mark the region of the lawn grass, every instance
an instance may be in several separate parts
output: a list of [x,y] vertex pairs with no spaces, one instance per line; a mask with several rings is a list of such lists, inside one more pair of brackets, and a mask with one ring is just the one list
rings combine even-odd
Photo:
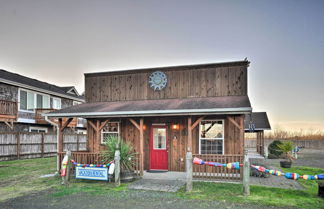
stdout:
[[[0,201],[2,201],[33,192],[38,192],[43,190],[54,189],[50,195],[57,197],[80,193],[88,193],[94,195],[116,195],[120,192],[127,192],[128,188],[128,184],[122,184],[119,188],[114,187],[114,184],[101,181],[79,180],[72,177],[69,186],[61,186],[61,177],[38,178],[42,175],[56,172],[56,157],[53,158],[43,158],[23,160],[8,161],[0,162]],[[226,201],[234,203],[245,203],[263,206],[268,205],[284,207],[313,208],[324,208],[324,199],[317,197],[317,185],[316,181],[308,181],[301,179],[299,181],[305,188],[305,190],[295,190],[274,188],[258,186],[251,186],[251,195],[246,197],[241,194],[243,189],[241,184],[220,183],[198,182],[194,182],[192,193],[186,193],[184,187],[175,194],[175,198]],[[304,167],[294,167],[289,169],[282,169],[286,172],[296,172],[300,174],[317,174],[324,173],[324,169]]]
[[56,177],[38,178],[41,176],[47,174],[54,174],[56,171],[56,160],[55,156],[50,158],[42,158],[21,160],[5,161],[0,162],[0,201],[4,201],[8,199],[13,198],[34,192],[38,192],[43,190],[54,189],[54,193],[50,194],[57,197],[71,194],[83,192],[96,195],[105,194],[114,192],[127,190],[127,184],[121,184],[121,186],[117,188],[111,183],[101,181],[81,180],[75,179],[72,177],[68,186],[61,186],[61,177]]
[[177,194],[179,197],[187,199],[211,200],[226,201],[236,203],[246,203],[260,205],[266,205],[286,207],[309,208],[324,208],[324,200],[311,193],[307,191],[294,190],[286,189],[274,188],[258,186],[250,186],[251,195],[247,197],[242,195],[243,187],[241,184],[222,183],[198,182],[194,182],[193,187],[193,191],[190,193],[186,193],[183,187]]
[[108,183],[103,181],[99,181],[83,180],[72,179],[69,185],[68,186],[64,186],[56,187],[55,192],[51,194],[52,196],[57,197],[74,194],[81,193],[86,193],[94,195],[104,195],[111,194],[115,192],[127,191],[128,189],[128,184],[121,184],[120,187],[114,187],[116,186],[112,183]]
[[53,174],[56,170],[56,158],[50,157],[52,158],[46,158],[30,159],[22,160],[4,161],[0,162],[0,201],[2,201],[19,196],[32,192],[36,192],[55,187],[60,184],[60,177],[38,178],[42,175],[49,174]]
[[[281,168],[284,172],[297,173],[300,175],[309,175],[324,174],[324,170],[323,168],[319,168],[300,166],[294,166],[290,168]],[[313,180],[309,180],[299,179],[298,182],[306,189],[308,193],[312,194],[317,195],[318,191],[318,186],[317,181]]]
[[[214,200],[241,203],[245,203],[261,205],[268,205],[286,207],[309,208],[324,208],[324,199],[317,196],[318,188],[316,181],[312,180],[308,181],[301,179],[299,181],[301,185],[305,187],[305,190],[296,190],[275,188],[258,186],[250,186],[251,195],[247,197],[242,196],[243,187],[241,184],[219,183],[194,182],[192,193],[186,193],[183,187],[177,194],[179,197],[184,198],[206,200]],[[288,169],[282,169],[286,172],[295,172],[302,175],[307,174],[319,174],[324,173],[324,169],[305,167],[295,167]],[[285,177],[277,177],[281,179]]]

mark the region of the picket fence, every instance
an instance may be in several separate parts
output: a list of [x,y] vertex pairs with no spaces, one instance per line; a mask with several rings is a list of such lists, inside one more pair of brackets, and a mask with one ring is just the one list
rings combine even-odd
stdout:
[[[57,156],[57,134],[37,133],[22,132],[16,133],[12,133],[0,133],[0,161],[16,159],[37,158],[42,157]],[[72,151],[87,151],[87,139],[86,135],[80,134],[64,134],[63,137],[64,151],[68,149]]]

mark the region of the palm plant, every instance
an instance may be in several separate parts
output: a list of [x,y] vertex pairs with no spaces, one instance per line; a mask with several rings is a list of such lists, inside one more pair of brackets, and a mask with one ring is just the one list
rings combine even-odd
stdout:
[[106,138],[105,143],[106,148],[101,154],[102,157],[105,162],[109,162],[113,160],[115,156],[115,152],[117,149],[120,150],[120,161],[121,171],[132,170],[133,170],[133,164],[134,164],[132,159],[134,159],[135,155],[134,149],[132,144],[130,143],[132,142],[126,142],[120,138],[115,136],[111,136]]
[[293,142],[289,141],[283,141],[279,144],[277,144],[278,150],[279,151],[283,152],[285,154],[286,158],[289,162],[291,162],[295,159],[292,154],[292,150],[294,149],[294,145]]

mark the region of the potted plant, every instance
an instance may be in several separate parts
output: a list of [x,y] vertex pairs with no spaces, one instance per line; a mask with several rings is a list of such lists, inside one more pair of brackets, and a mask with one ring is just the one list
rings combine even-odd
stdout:
[[132,181],[134,178],[134,165],[133,160],[135,156],[135,154],[133,146],[130,142],[126,142],[120,138],[115,136],[111,136],[106,138],[105,143],[106,148],[101,154],[102,157],[105,162],[109,162],[113,160],[115,156],[115,152],[118,148],[120,151],[120,175],[121,181],[125,182],[128,181]]
[[280,166],[284,168],[290,168],[293,160],[295,159],[292,154],[292,150],[294,149],[294,145],[293,142],[289,141],[282,141],[282,143],[278,144],[277,143],[278,150],[284,153],[286,160],[284,161],[280,161]]

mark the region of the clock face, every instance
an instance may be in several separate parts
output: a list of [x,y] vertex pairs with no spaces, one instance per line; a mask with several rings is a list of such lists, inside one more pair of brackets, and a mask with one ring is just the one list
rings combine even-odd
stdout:
[[160,71],[156,71],[152,73],[149,77],[149,84],[152,89],[157,90],[161,90],[166,87],[167,83],[167,78],[166,74]]

